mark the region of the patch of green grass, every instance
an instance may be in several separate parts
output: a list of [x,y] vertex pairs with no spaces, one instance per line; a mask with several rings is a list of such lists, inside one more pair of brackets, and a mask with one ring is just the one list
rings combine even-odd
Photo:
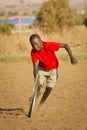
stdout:
[[[21,62],[25,62],[23,61],[27,62],[31,62],[31,57],[30,59],[29,53],[22,53],[15,55],[10,55],[12,54],[8,55],[4,55],[0,54],[0,63],[6,63]],[[71,49],[73,54],[76,58],[78,60],[87,60],[87,45],[83,45],[85,46],[81,46],[73,47]],[[68,53],[64,50],[66,49],[61,49],[60,47],[60,49],[57,53],[56,51],[56,55],[57,55],[59,59],[64,60],[69,60],[69,58]]]
[[31,60],[28,55],[24,55],[23,54],[19,55],[0,55],[0,63],[9,63],[18,62],[22,62],[26,61],[27,62],[31,62]]
[[[85,45],[83,46],[72,47],[71,49],[73,54],[76,58],[76,59],[81,60],[87,60],[87,45]],[[58,59],[67,60],[69,59],[69,57],[67,53],[64,49],[60,49],[58,53],[57,52],[57,56],[60,58]]]
[[87,60],[87,45],[83,45],[85,46],[81,46],[73,47],[72,50],[73,54],[77,57],[78,60]]

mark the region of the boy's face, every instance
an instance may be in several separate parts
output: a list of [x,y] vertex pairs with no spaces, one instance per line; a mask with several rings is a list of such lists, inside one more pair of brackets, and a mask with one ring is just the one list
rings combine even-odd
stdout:
[[32,40],[31,44],[34,50],[39,51],[43,48],[43,45],[41,40],[37,38],[36,38]]

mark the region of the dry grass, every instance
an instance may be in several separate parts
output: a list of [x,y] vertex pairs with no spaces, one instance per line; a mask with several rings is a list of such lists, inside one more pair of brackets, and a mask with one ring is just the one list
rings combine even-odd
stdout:
[[69,30],[70,29],[65,29],[62,31],[61,31],[54,33],[54,32],[48,36],[46,34],[45,38],[46,40],[53,41],[60,41],[62,43],[68,43],[69,45],[74,47],[75,46],[84,45],[82,44],[87,44],[87,27],[86,29],[83,25],[82,27],[75,27]]
[[[73,51],[75,55],[78,59],[85,59],[86,61],[87,57],[86,53],[87,51],[87,28],[83,27],[75,27],[69,30],[65,29],[63,31],[59,31],[55,33],[54,32],[48,35],[41,33],[40,30],[36,29],[32,30],[29,31],[31,32],[26,33],[26,32],[19,34],[13,34],[9,36],[4,35],[0,35],[0,61],[3,62],[1,61],[6,61],[6,59],[8,59],[7,62],[10,61],[18,61],[17,59],[24,59],[22,60],[27,59],[28,61],[28,57],[30,60],[30,53],[29,55],[31,48],[31,47],[29,43],[29,36],[34,33],[38,33],[41,36],[42,40],[47,41],[54,41],[58,42],[58,41],[62,43],[67,43],[71,46]],[[64,50],[61,49],[59,53],[59,57],[62,59],[67,59],[67,55],[64,51]],[[17,60],[14,60],[12,59],[16,59]]]

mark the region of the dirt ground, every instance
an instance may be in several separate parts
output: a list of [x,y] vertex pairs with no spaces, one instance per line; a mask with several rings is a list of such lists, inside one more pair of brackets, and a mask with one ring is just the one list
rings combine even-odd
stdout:
[[[32,117],[30,118],[27,117],[29,106],[29,97],[32,95],[33,83],[32,64],[27,62],[13,63],[1,63],[0,66],[0,130],[87,130],[87,61],[79,61],[78,65],[74,65],[72,66],[69,61],[60,61],[59,76],[58,82],[57,83],[51,94],[46,101],[43,106],[39,109],[38,110],[38,105],[42,95],[37,99],[34,110],[33,111]],[[43,95],[44,88],[43,88],[41,92]]]

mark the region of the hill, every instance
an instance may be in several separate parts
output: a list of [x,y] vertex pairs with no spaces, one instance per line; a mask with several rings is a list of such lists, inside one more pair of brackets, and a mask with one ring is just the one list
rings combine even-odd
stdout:
[[[43,2],[48,0],[33,0],[35,1],[29,0],[10,0],[12,1],[4,0],[0,0],[0,7],[5,7],[9,5],[9,6],[14,5],[21,5],[26,4],[24,5],[29,4],[31,5],[32,4],[41,4]],[[82,6],[86,6],[87,5],[87,1],[85,0],[70,0],[70,5],[73,7]]]
[[[5,12],[15,13],[13,12],[20,14],[24,14],[33,15],[38,11],[41,6],[41,5],[44,1],[48,1],[46,0],[33,0],[35,1],[29,0],[10,0],[12,1],[4,0],[0,0],[0,13],[7,13]],[[70,0],[70,4],[71,8],[82,10],[87,7],[87,1],[86,0],[82,1],[84,0]]]

